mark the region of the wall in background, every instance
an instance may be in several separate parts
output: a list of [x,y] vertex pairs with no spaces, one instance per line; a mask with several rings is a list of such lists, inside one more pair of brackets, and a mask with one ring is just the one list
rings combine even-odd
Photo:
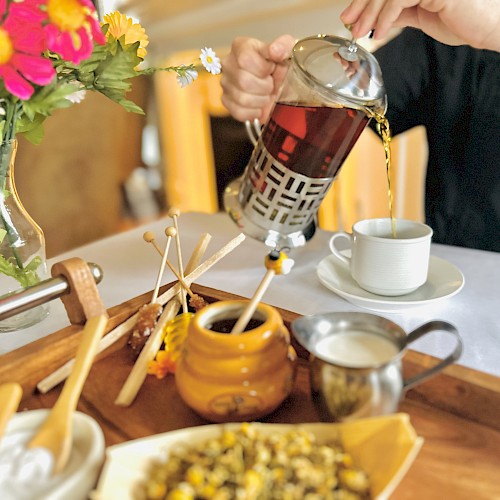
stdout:
[[109,2],[103,0],[104,9],[108,10],[113,4],[140,21],[145,28],[150,38],[150,56],[158,60],[180,51],[192,50],[207,46],[223,49],[230,46],[232,40],[239,35],[250,36],[270,40],[283,33],[289,33],[299,38],[320,33],[348,35],[339,19],[339,15],[348,2],[344,0],[214,0],[208,2],[204,0],[185,0],[181,2],[166,2],[162,0],[125,0],[121,2]]

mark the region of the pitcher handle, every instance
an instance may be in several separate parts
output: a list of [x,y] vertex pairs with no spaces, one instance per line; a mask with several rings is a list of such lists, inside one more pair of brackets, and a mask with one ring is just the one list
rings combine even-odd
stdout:
[[259,120],[254,118],[253,122],[250,122],[250,120],[246,120],[245,123],[247,134],[249,138],[254,146],[257,144],[261,131],[261,124]]
[[406,346],[425,335],[433,331],[439,330],[448,332],[455,336],[456,341],[456,345],[452,353],[442,360],[437,364],[429,369],[422,372],[409,379],[404,381],[403,390],[405,391],[435,375],[446,367],[459,359],[463,351],[463,342],[456,328],[449,323],[442,321],[431,321],[419,327],[407,335]]

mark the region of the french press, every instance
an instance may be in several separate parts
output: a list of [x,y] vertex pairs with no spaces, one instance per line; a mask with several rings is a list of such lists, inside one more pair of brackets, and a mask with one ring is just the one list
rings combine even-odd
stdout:
[[265,242],[268,246],[295,248],[303,245],[314,235],[318,209],[347,156],[374,114],[385,114],[386,96],[379,66],[373,55],[350,40],[330,35],[319,35],[302,39],[297,42],[288,61],[288,72],[269,119],[261,130],[260,123],[247,124],[247,130],[254,145],[253,153],[243,175],[228,185],[224,194],[225,210],[245,234]]

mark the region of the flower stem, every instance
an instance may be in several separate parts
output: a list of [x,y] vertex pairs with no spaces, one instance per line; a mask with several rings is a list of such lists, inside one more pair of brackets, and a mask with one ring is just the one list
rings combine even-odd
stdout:
[[16,125],[18,119],[21,115],[22,109],[22,104],[18,99],[16,101],[12,103],[7,101],[5,103],[4,101],[6,114],[5,117],[4,134],[2,138],[2,142],[7,142],[15,139]]
[[10,250],[11,250],[20,270],[24,268],[22,261],[14,245],[16,237],[15,231],[14,229],[5,217],[3,212],[5,208],[4,204],[6,195],[6,184],[9,173],[10,163],[13,148],[15,147],[12,141],[7,142],[5,141],[0,144],[0,180],[2,192],[0,193],[0,197],[2,204],[0,217],[8,238]]

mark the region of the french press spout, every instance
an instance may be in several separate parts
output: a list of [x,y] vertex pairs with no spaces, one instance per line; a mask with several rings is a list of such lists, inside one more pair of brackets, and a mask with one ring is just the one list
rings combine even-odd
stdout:
[[318,35],[299,40],[294,47],[288,63],[288,72],[269,119],[262,129],[256,124],[251,137],[255,146],[252,155],[243,175],[228,185],[224,194],[225,210],[245,234],[265,242],[269,246],[295,248],[303,245],[315,234],[317,210],[350,151],[374,114],[385,114],[386,96],[379,66],[374,56],[357,44],[353,57],[353,41],[330,35]]

